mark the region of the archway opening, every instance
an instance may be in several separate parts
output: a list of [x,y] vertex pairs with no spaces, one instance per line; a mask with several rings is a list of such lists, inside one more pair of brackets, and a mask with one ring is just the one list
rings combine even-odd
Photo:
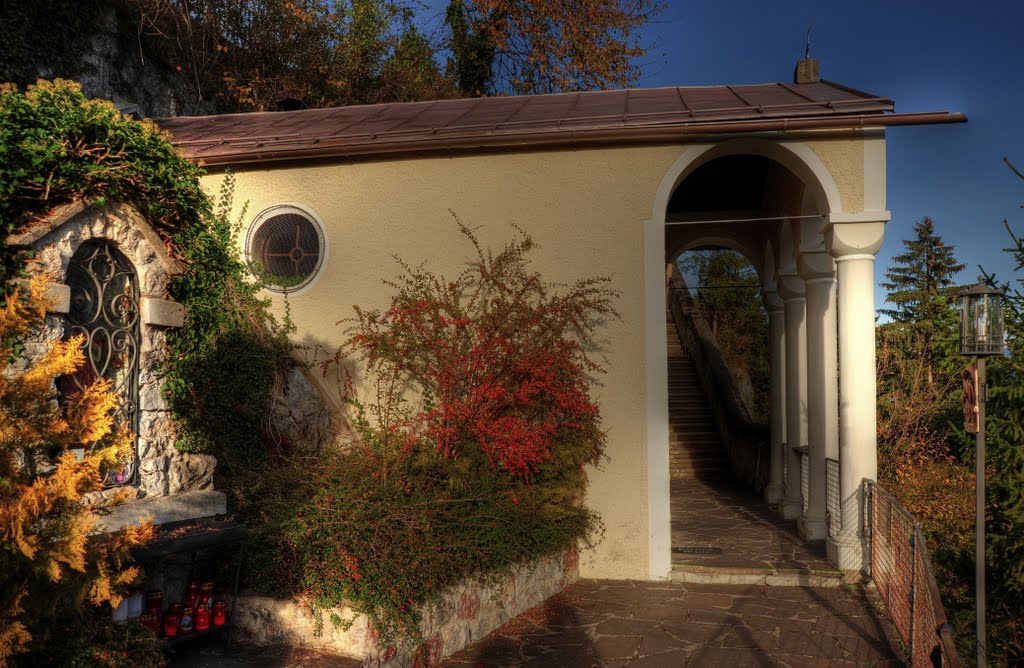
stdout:
[[706,159],[688,166],[667,200],[665,211],[665,264],[675,271],[668,293],[666,367],[673,568],[675,573],[719,567],[763,569],[765,571],[793,566],[778,550],[778,530],[789,530],[796,550],[801,542],[759,496],[768,481],[771,462],[771,382],[768,317],[762,297],[764,286],[774,287],[778,268],[791,269],[794,249],[815,235],[828,209],[822,186],[783,162],[760,152],[723,154],[727,149],[708,150]]

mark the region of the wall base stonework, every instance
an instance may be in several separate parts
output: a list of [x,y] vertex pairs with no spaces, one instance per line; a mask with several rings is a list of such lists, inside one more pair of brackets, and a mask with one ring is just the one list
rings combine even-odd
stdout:
[[[579,579],[578,552],[574,546],[562,553],[541,558],[528,564],[513,567],[507,574],[481,582],[472,579],[442,591],[436,601],[424,606],[420,630],[428,656],[428,665],[432,665],[491,633],[507,621],[548,599]],[[379,646],[370,619],[347,608],[333,610],[344,620],[353,620],[349,629],[338,628],[329,621],[329,613],[324,613],[322,634],[315,634],[316,621],[310,609],[300,602],[253,595],[239,596],[234,622],[241,633],[234,637],[256,644],[288,644],[321,648],[362,660],[365,666],[375,668],[409,668],[416,665],[416,647]]]

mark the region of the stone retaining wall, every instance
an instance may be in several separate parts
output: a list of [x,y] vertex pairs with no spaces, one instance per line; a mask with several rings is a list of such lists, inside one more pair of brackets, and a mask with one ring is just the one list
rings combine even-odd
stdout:
[[[542,558],[529,564],[513,567],[509,573],[485,584],[471,580],[443,591],[437,601],[423,608],[421,630],[427,655],[426,665],[432,665],[487,635],[512,618],[540,604],[579,579],[577,548],[571,548],[563,553]],[[239,596],[234,621],[240,632],[234,637],[256,644],[290,644],[320,648],[361,659],[368,668],[411,668],[425,665],[416,656],[416,647],[378,646],[373,628],[368,618],[345,607],[334,611],[343,619],[355,621],[346,631],[335,627],[325,612],[322,634],[314,634],[315,620],[309,608],[299,602],[252,595]]]

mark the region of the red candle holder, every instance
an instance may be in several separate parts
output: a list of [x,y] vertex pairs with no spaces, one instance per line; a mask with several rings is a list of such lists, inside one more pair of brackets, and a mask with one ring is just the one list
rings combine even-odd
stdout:
[[178,635],[179,615],[177,611],[178,605],[176,605],[169,610],[164,617],[163,625],[164,635],[168,638],[173,638]]
[[213,626],[222,626],[226,624],[226,604],[224,600],[214,602],[212,613]]
[[197,582],[190,582],[187,589],[187,593],[185,599],[185,608],[194,608],[198,605],[200,594],[200,584]]
[[211,611],[208,605],[202,603],[196,610],[195,614],[194,625],[196,631],[204,631],[209,629],[211,624]]
[[201,585],[198,604],[205,604],[208,608],[214,604],[213,598],[214,586],[215,586],[214,582],[206,582]]

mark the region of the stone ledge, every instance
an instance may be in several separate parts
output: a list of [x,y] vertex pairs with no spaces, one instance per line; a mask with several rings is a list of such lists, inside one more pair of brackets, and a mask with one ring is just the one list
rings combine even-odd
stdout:
[[[63,283],[50,283],[47,287],[46,296],[52,303],[48,311],[49,313],[60,314],[66,314],[70,311],[71,291],[70,286]],[[29,280],[20,278],[14,280],[15,285],[27,293],[29,286]]]
[[99,518],[97,529],[102,532],[114,531],[123,526],[140,524],[145,518],[152,516],[154,525],[224,515],[227,511],[226,494],[212,490],[200,490],[165,496],[154,496],[128,502],[114,508],[112,512]]
[[142,322],[148,325],[160,327],[179,328],[184,327],[185,313],[185,308],[182,304],[169,300],[147,297],[142,297],[140,301]]

